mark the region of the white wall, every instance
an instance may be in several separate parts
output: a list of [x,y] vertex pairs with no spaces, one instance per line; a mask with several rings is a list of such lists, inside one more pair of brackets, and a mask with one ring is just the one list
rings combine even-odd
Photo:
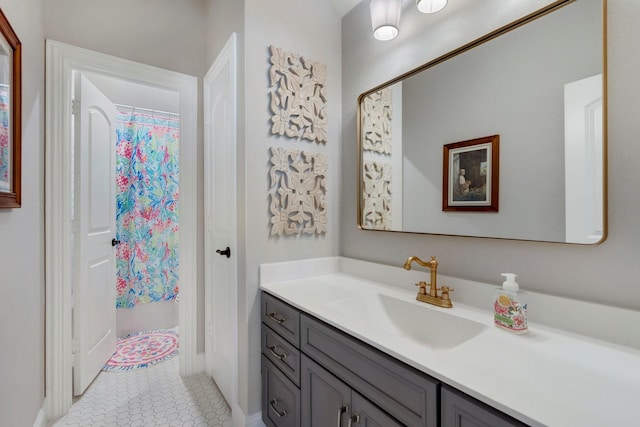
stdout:
[[18,209],[0,209],[0,289],[2,293],[0,300],[0,393],[0,424],[8,426],[32,426],[43,403],[44,395],[44,227],[44,48],[42,27],[43,11],[42,0],[0,0],[0,7],[7,17],[22,43],[22,70],[22,207]]
[[[114,0],[107,2],[88,2],[81,0],[59,0],[55,2],[44,1],[44,29],[46,38],[158,67],[202,78],[205,72],[205,2],[198,0],[183,0],[179,2],[168,0],[138,0],[134,2],[123,0]],[[198,233],[197,252],[199,269],[197,274],[198,312],[198,352],[204,352],[204,281],[202,196],[198,200]],[[202,108],[198,110],[198,151],[202,151]],[[202,195],[203,170],[200,162],[197,173],[198,191]]]
[[132,308],[118,308],[116,315],[116,336],[121,337],[136,332],[160,329],[169,329],[178,326],[178,311],[179,303],[174,300],[172,301],[160,301],[152,303],[140,304]]
[[[634,195],[633,185],[640,178],[637,160],[640,156],[640,146],[637,142],[640,126],[637,114],[640,109],[640,84],[637,79],[637,70],[640,65],[640,46],[635,42],[640,36],[637,20],[640,15],[640,3],[635,0],[608,0],[608,34],[609,192],[609,236],[602,245],[585,247],[559,244],[359,231],[355,225],[356,157],[355,149],[346,142],[343,147],[343,181],[341,251],[342,255],[400,266],[408,255],[438,256],[441,274],[492,283],[500,283],[500,272],[511,271],[519,274],[518,280],[523,288],[574,298],[636,309],[640,309],[640,288],[637,271],[637,258],[640,251],[640,229],[636,220],[640,202]],[[443,20],[429,25],[425,21],[420,32],[415,22],[409,19],[403,21],[400,37],[386,44],[375,42],[370,35],[368,8],[364,4],[357,7],[343,19],[343,141],[355,141],[355,100],[359,93],[440,55],[549,2],[532,0],[508,4],[487,1],[471,3],[468,12],[451,21]],[[385,54],[390,61],[379,62]]]
[[[245,83],[246,151],[245,155],[246,251],[246,281],[241,285],[245,287],[246,318],[241,326],[248,329],[248,374],[247,407],[249,415],[260,410],[260,312],[258,284],[258,266],[262,263],[337,255],[339,240],[339,195],[343,186],[340,164],[341,131],[341,40],[340,17],[328,2],[313,0],[281,0],[275,8],[273,3],[260,0],[245,0]],[[326,153],[328,161],[327,197],[328,231],[324,236],[282,237],[270,237],[268,198],[269,147],[284,147]],[[270,84],[268,75],[270,54],[269,44],[327,64],[328,70],[327,82],[328,142],[323,144],[270,135],[270,120],[268,88]]]
[[83,73],[112,103],[128,106],[140,107],[159,111],[175,113],[179,113],[179,94],[176,92],[151,86],[135,83],[99,74],[89,73]]

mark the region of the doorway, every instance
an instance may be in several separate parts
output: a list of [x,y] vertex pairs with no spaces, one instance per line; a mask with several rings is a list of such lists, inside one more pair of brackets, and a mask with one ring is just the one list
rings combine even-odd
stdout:
[[195,77],[173,72],[49,40],[47,40],[46,95],[46,136],[45,207],[46,243],[45,247],[46,275],[46,411],[49,419],[59,418],[67,412],[72,402],[72,356],[73,351],[72,332],[72,278],[73,274],[71,237],[73,229],[71,210],[73,205],[72,182],[73,178],[72,107],[71,97],[74,73],[92,73],[176,92],[179,98],[181,192],[179,202],[181,225],[179,233],[180,245],[179,261],[180,265],[180,304],[183,308],[179,311],[180,341],[179,365],[181,376],[193,375],[200,370],[197,358],[196,250],[197,200],[196,152],[197,130],[197,81]]
[[[74,353],[73,378],[73,395],[77,396],[83,393],[115,352],[117,338],[145,332],[163,334],[178,327],[179,263],[179,139],[179,93],[94,73],[73,71],[74,162],[72,223],[73,227],[73,256],[72,313]],[[139,355],[147,354],[141,346]]]

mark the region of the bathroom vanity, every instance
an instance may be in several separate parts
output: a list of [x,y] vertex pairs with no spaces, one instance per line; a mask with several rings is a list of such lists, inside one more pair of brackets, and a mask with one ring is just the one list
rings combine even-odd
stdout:
[[[632,402],[640,393],[640,353],[636,349],[594,339],[537,323],[532,319],[528,334],[516,335],[492,326],[491,300],[494,287],[441,276],[439,283],[456,285],[452,309],[435,307],[416,301],[413,282],[426,273],[341,258],[328,258],[261,266],[263,420],[269,426],[462,426],[568,426],[631,425],[640,418],[640,409]],[[601,307],[599,313],[616,322],[640,320],[638,313],[609,311]],[[463,302],[470,298],[488,304],[484,310]],[[535,304],[544,304],[544,298],[533,295]],[[580,316],[580,303],[570,309]],[[559,302],[550,297],[547,307]],[[546,316],[550,309],[540,309]]]
[[335,426],[357,425],[390,427],[413,426],[433,426],[488,425],[494,427],[523,426],[526,425],[405,364],[289,305],[265,292],[262,296],[262,336],[263,420],[269,426]]

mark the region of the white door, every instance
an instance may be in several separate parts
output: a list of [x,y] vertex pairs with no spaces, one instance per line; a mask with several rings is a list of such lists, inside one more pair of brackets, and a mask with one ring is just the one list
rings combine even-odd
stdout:
[[205,284],[207,335],[205,342],[207,372],[211,375],[229,404],[233,408],[236,402],[237,355],[237,276],[236,235],[236,139],[235,33],[205,77],[205,122],[206,126],[205,147],[205,216],[207,224],[205,243]]
[[603,200],[603,191],[604,181],[602,172],[603,168],[603,90],[602,73],[594,76],[573,82],[565,85],[565,192],[566,214],[566,241],[570,243],[590,244],[599,242],[604,237]]
[[74,354],[73,385],[74,395],[82,394],[114,352],[116,341],[116,320],[115,251],[111,241],[116,237],[115,206],[115,142],[116,136],[115,123],[116,111],[114,105],[82,75],[75,73],[74,107],[75,172],[74,187],[74,249],[73,324]]

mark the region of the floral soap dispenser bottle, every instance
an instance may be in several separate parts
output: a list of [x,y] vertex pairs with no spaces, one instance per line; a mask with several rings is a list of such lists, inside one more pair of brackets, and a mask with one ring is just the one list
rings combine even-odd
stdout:
[[523,293],[519,291],[519,284],[515,281],[516,275],[512,273],[501,273],[506,278],[501,288],[496,289],[494,307],[494,323],[498,326],[517,333],[525,332],[527,329],[527,305],[524,300]]

